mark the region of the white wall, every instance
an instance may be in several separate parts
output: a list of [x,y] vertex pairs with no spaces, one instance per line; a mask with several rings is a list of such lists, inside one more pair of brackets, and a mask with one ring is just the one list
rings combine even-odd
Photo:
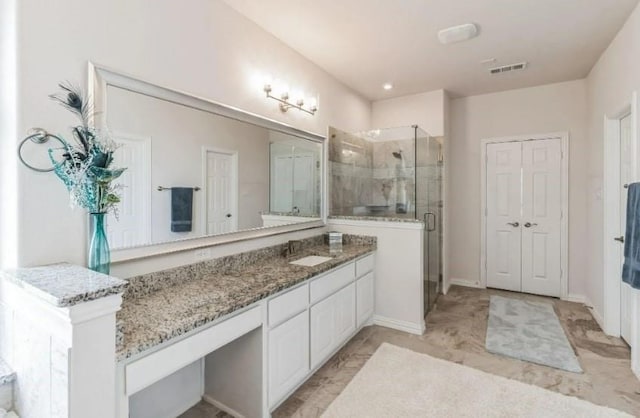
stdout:
[[372,103],[372,128],[384,128],[406,126],[417,124],[423,129],[433,136],[444,136],[445,130],[445,119],[444,110],[447,93],[443,90],[428,92],[389,99],[376,101]]
[[589,212],[584,224],[588,226],[587,244],[583,258],[586,265],[587,295],[597,313],[603,315],[603,253],[605,240],[611,237],[603,237],[603,210],[602,191],[604,176],[604,115],[615,113],[630,102],[631,95],[634,90],[640,92],[640,5],[635,10],[610,45],[602,55],[587,78],[589,152],[585,175],[588,185],[586,203]]
[[0,156],[11,156],[0,162],[0,212],[0,268],[8,268],[15,267],[17,262],[16,240],[17,236],[17,208],[15,204],[17,197],[17,181],[15,173],[17,168],[18,162],[15,156],[15,143],[11,139],[16,137],[17,102],[15,81],[17,74],[17,46],[16,42],[17,32],[17,0],[3,0],[0,4],[0,93],[0,145]]
[[[18,35],[20,44],[18,95],[20,100],[18,132],[23,135],[30,127],[39,126],[68,135],[68,128],[74,121],[70,115],[46,97],[56,90],[57,82],[69,80],[85,86],[87,80],[87,61],[91,60],[146,80],[224,103],[324,135],[329,124],[351,131],[367,129],[370,125],[370,103],[250,21],[233,10],[220,0],[190,0],[188,4],[167,0],[116,0],[107,2],[62,0],[54,2],[23,0],[18,5],[20,26]],[[19,265],[27,266],[66,261],[78,264],[84,264],[87,238],[86,217],[82,210],[70,211],[68,203],[68,196],[61,182],[51,174],[37,174],[20,166],[19,175]],[[281,114],[275,101],[266,99],[261,89],[261,76],[265,72],[286,80],[293,86],[311,93],[318,93],[320,109],[315,116],[293,111]],[[127,274],[121,268],[118,274]]]
[[570,137],[569,184],[569,295],[584,295],[587,288],[587,266],[583,257],[588,252],[587,213],[587,186],[588,142],[585,128],[587,123],[586,94],[586,82],[581,80],[567,82],[456,99],[451,100],[451,122],[449,167],[447,184],[448,204],[449,274],[450,278],[477,284],[480,278],[480,240],[481,208],[480,165],[481,139],[514,135],[569,131]]

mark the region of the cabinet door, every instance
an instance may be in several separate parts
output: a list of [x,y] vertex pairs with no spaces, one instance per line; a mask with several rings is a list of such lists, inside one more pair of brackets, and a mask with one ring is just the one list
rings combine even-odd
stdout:
[[269,403],[271,407],[304,379],[309,371],[309,328],[308,311],[305,311],[275,328],[269,332]]
[[356,284],[352,283],[335,295],[336,301],[336,327],[335,329],[336,333],[334,349],[344,343],[348,338],[356,329]]
[[373,314],[374,310],[375,290],[373,273],[369,273],[357,281],[356,286],[356,292],[357,296],[356,300],[357,324],[358,327],[362,326]]
[[335,338],[337,334],[336,329],[336,295],[333,295],[311,307],[310,313],[311,321],[311,368],[314,368],[322,362],[331,352],[335,346],[336,342]]
[[339,346],[354,332],[356,327],[355,304],[355,282],[317,304],[311,308],[311,367],[314,368],[319,365]]

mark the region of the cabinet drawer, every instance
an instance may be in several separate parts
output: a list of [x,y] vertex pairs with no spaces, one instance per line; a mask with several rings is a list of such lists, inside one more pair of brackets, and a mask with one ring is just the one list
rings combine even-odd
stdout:
[[268,302],[268,321],[269,327],[273,327],[306,309],[309,302],[309,284],[305,284],[299,287],[273,299]]
[[363,276],[368,273],[374,270],[375,263],[374,254],[365,257],[361,259],[356,262],[356,275],[358,278]]
[[332,272],[310,283],[310,298],[312,304],[326,297],[355,280],[355,263],[351,263]]

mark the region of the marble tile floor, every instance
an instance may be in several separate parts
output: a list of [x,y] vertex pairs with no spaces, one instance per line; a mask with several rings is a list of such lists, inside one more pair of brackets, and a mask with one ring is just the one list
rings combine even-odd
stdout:
[[[549,298],[496,290],[476,289],[453,286],[447,295],[440,295],[435,307],[427,317],[427,331],[423,336],[418,336],[377,326],[365,327],[274,412],[273,417],[318,417],[339,394],[381,344],[386,342],[443,359],[534,385],[640,416],[640,382],[630,371],[630,352],[628,347],[621,339],[605,336],[585,305]],[[488,353],[484,345],[489,305],[489,296],[493,294],[522,299],[551,302],[584,370],[583,374],[577,374]],[[229,417],[206,404],[199,404],[182,416],[187,418]]]

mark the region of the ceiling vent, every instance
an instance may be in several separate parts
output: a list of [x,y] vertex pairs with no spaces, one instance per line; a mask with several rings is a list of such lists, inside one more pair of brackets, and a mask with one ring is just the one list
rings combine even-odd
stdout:
[[489,70],[490,74],[499,74],[508,72],[524,70],[527,66],[527,62],[522,62],[520,63],[512,64],[499,67],[491,68]]

